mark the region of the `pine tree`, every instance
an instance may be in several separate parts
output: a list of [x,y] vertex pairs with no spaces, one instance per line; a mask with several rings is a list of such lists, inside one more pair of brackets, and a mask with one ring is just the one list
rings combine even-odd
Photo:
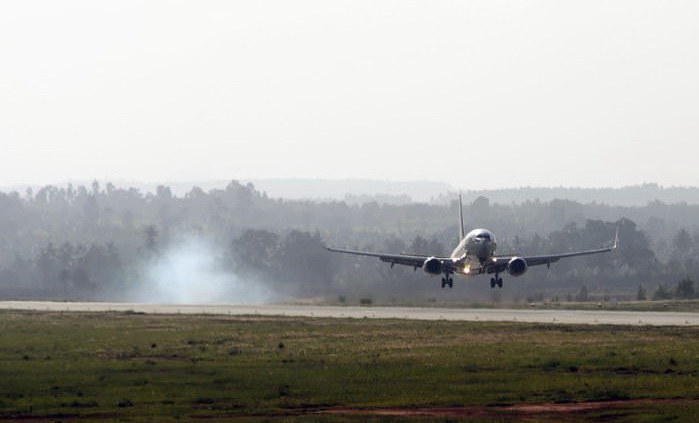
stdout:
[[643,301],[647,299],[645,287],[644,289],[643,285],[639,285],[638,289],[637,298],[638,301]]

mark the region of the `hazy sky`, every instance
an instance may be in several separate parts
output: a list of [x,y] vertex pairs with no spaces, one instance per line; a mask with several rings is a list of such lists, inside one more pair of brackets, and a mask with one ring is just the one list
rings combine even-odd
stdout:
[[147,181],[305,177],[443,181],[465,189],[521,186],[613,186],[653,182],[669,185],[699,185],[699,2],[675,0],[486,1],[172,1],[23,1],[0,0],[0,185],[108,178]]

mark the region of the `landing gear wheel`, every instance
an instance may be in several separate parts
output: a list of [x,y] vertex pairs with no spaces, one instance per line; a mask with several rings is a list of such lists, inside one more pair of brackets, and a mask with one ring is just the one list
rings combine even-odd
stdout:
[[441,280],[441,287],[444,288],[447,284],[447,282],[445,278],[443,277]]
[[449,286],[449,288],[453,288],[453,278],[449,277],[447,282]]
[[503,286],[503,280],[502,278],[498,278],[496,282],[499,288],[502,288]]
[[495,278],[491,278],[490,282],[491,288],[495,288],[496,284],[496,280]]

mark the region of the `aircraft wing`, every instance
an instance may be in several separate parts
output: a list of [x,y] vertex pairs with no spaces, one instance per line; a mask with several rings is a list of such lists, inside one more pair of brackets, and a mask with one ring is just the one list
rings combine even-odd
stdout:
[[[428,256],[397,254],[387,254],[368,252],[335,248],[326,246],[325,248],[330,251],[365,256],[376,257],[385,262],[391,263],[391,265],[398,264],[410,266],[414,268],[422,268],[424,263],[429,258]],[[449,260],[447,259],[439,259],[442,260]]]
[[[521,256],[526,262],[527,266],[533,266],[546,264],[549,265],[563,258],[591,255],[613,251],[617,248],[618,240],[618,231],[617,231],[613,245],[609,247],[581,251],[547,255],[525,256]],[[512,255],[513,256],[500,256],[494,257],[492,263],[486,265],[485,268],[486,273],[501,273],[505,271],[510,260],[515,257],[521,257]]]

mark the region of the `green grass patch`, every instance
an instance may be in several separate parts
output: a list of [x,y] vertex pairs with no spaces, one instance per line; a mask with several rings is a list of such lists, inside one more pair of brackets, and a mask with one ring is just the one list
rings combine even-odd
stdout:
[[[661,403],[615,411],[614,421],[634,421],[672,416],[683,422],[699,414],[699,328],[550,325],[543,324],[272,317],[178,316],[135,315],[131,313],[64,313],[0,311],[0,419],[11,420],[29,416],[66,421],[73,419],[112,421],[226,421],[231,419],[285,421],[320,421],[352,421],[352,416],[313,414],[327,409],[416,408],[463,406],[495,409],[504,405],[673,398],[676,404]],[[393,421],[399,417],[362,417],[366,421]],[[572,420],[595,419],[601,412],[578,415]],[[415,418],[424,421],[425,417],[401,417],[400,422]]]

